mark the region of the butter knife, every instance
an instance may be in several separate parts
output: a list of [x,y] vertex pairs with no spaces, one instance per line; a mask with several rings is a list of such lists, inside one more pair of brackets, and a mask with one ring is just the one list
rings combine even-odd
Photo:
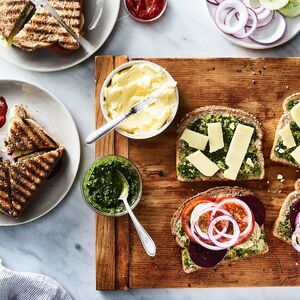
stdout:
[[132,115],[133,115],[144,109],[144,108],[153,103],[157,100],[153,97],[146,97],[134,106],[125,114],[123,114],[112,120],[87,136],[86,140],[86,144],[90,144],[96,141],[104,136],[114,129],[122,122]]
[[80,36],[79,36],[67,25],[59,15],[56,10],[54,10],[47,0],[32,0],[30,1],[34,4],[36,8],[41,7],[42,7],[50,13],[52,17],[54,17],[59,24],[63,27],[64,27],[67,32],[77,41],[86,52],[91,53],[94,49],[94,48],[89,41],[87,41],[84,37]]

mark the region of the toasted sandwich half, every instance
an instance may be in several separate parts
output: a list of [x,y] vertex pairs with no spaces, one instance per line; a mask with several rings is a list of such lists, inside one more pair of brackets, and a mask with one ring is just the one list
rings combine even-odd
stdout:
[[14,107],[13,116],[10,122],[8,132],[8,136],[6,140],[6,148],[7,152],[13,154],[14,157],[18,157],[32,152],[44,149],[53,149],[58,147],[58,145],[46,132],[37,122],[35,122],[22,105],[15,105]]
[[64,147],[60,146],[58,149],[31,157],[27,159],[23,159],[15,163],[10,166],[10,176],[11,198],[11,216],[15,217],[15,218],[19,217],[26,208],[30,203],[33,195],[39,188],[42,183],[50,176],[55,167],[58,163],[62,157],[64,151]]
[[7,162],[1,162],[0,165],[0,212],[6,214],[6,215],[10,215],[12,207],[11,199],[10,194],[10,183],[9,170],[10,164]]
[[[33,51],[39,48],[54,47],[58,47],[64,50],[73,51],[79,48],[80,46],[76,40],[57,22],[55,18],[50,15],[48,11],[43,8],[38,8],[30,20],[18,34],[14,37],[13,42],[14,45],[26,51]],[[48,0],[49,3],[57,12],[64,21],[76,34],[79,38],[82,30],[84,20],[82,10],[82,0]]]
[[0,0],[0,38],[7,46],[11,45],[14,37],[19,31],[22,27],[33,11],[34,7],[29,0]]

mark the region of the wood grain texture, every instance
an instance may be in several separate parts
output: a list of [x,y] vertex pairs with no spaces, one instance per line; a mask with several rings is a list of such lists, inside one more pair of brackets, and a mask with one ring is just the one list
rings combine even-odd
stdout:
[[[285,97],[300,90],[300,59],[295,58],[265,59],[240,59],[225,58],[221,59],[148,59],[166,68],[178,83],[180,98],[180,107],[176,119],[166,131],[157,137],[146,140],[129,140],[128,156],[137,166],[142,174],[144,185],[143,197],[135,212],[138,218],[157,244],[157,257],[149,258],[144,251],[132,224],[129,224],[130,249],[129,258],[129,288],[211,287],[277,286],[291,286],[300,285],[300,255],[290,246],[274,238],[270,232],[284,198],[292,191],[295,180],[299,177],[299,173],[293,168],[271,162],[269,158],[277,123],[282,113],[282,102]],[[218,185],[229,185],[227,183],[200,182],[196,183],[180,182],[176,181],[175,149],[177,125],[185,114],[194,109],[206,105],[221,105],[243,109],[257,116],[262,123],[265,133],[263,141],[266,166],[266,176],[264,180],[250,182],[242,181],[238,185],[251,189],[264,203],[267,209],[266,233],[270,251],[266,255],[228,264],[215,269],[204,269],[188,275],[183,272],[181,264],[181,249],[176,244],[170,230],[170,221],[173,214],[182,202],[192,195]],[[277,174],[282,174],[285,178],[284,182],[277,181]]]
[[[115,256],[116,260],[115,265],[116,271],[115,285],[117,290],[127,290],[129,287],[129,219],[128,214],[124,216],[116,219],[115,223],[116,237],[116,254]],[[125,137],[115,132],[115,154],[128,158],[128,139]],[[115,68],[122,64],[128,62],[128,56],[120,56],[115,58]]]
[[[96,215],[96,288],[99,290],[111,290],[115,289],[115,219]],[[96,86],[95,97],[95,127],[98,128],[106,123],[100,108],[99,97],[102,85],[107,76],[114,68],[114,58],[110,56],[106,57],[96,57],[95,62],[95,82]],[[110,154],[114,154],[114,131],[95,143],[96,158]]]

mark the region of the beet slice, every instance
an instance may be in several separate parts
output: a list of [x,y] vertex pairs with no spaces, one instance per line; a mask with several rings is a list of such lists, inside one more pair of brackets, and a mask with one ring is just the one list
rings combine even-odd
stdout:
[[246,196],[237,196],[237,198],[241,200],[247,204],[251,210],[254,216],[254,218],[256,222],[260,226],[262,226],[264,224],[266,216],[266,212],[265,208],[263,204],[259,199],[254,196],[250,195]]
[[191,241],[188,249],[190,256],[193,262],[197,265],[201,267],[205,267],[207,268],[216,266],[218,263],[222,261],[227,252],[227,249],[216,251],[207,249],[198,244]]
[[296,218],[298,214],[300,211],[300,200],[299,198],[296,202],[295,201],[291,207],[290,212],[290,222],[293,232],[295,231],[296,223]]

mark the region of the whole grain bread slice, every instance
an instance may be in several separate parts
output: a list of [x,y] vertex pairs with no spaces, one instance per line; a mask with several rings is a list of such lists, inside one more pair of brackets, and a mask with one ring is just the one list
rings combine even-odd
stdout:
[[[256,145],[258,150],[257,152],[259,164],[261,165],[261,172],[259,176],[247,178],[247,180],[254,180],[263,179],[265,174],[264,167],[264,158],[262,150],[262,146],[263,130],[262,126],[258,119],[253,115],[247,112],[240,109],[235,109],[227,107],[219,106],[205,106],[194,110],[186,115],[181,121],[180,125],[178,129],[178,136],[176,146],[176,167],[181,160],[184,147],[184,141],[180,139],[183,132],[188,126],[196,120],[202,117],[210,115],[215,115],[230,116],[242,119],[243,121],[252,125],[256,129],[257,135]],[[214,176],[210,177],[205,176],[201,174],[196,178],[188,181],[226,181],[230,180],[224,177],[222,172],[218,171]],[[186,179],[181,176],[177,169],[177,179],[180,181],[187,181]],[[237,178],[238,181],[242,179]]]
[[[187,204],[194,199],[200,196],[205,196],[210,197],[216,199],[224,197],[248,196],[250,195],[254,196],[253,192],[247,189],[240,187],[220,186],[222,187],[217,187],[209,189],[194,196],[186,200],[177,210],[174,214],[171,220],[171,233],[175,236],[176,242],[182,248],[182,255],[186,249],[186,245],[184,240],[180,234],[178,229],[181,225],[181,215],[182,211]],[[186,273],[190,273],[201,269],[201,266],[187,267],[184,263],[184,259],[182,259],[183,265],[183,269]],[[247,258],[253,256],[261,255],[267,253],[269,249],[266,241],[262,250],[258,253],[247,256]],[[237,256],[227,260],[223,259],[219,264],[223,265],[232,261],[242,260],[245,259]],[[263,225],[261,228],[262,232],[264,230]]]
[[270,159],[275,162],[296,167],[300,167],[300,164],[294,163],[291,162],[284,158],[279,157],[275,154],[275,150],[277,145],[281,138],[279,134],[279,131],[285,127],[286,125],[291,123],[292,119],[291,115],[288,109],[288,104],[292,101],[299,100],[300,103],[300,93],[296,93],[286,98],[283,102],[283,114],[280,119],[278,123],[276,131],[273,145],[270,156]]
[[272,232],[275,237],[289,244],[291,244],[291,237],[292,231],[291,226],[290,229],[290,236],[286,236],[286,233],[281,230],[280,229],[280,225],[285,223],[286,219],[287,218],[288,218],[288,222],[284,225],[286,226],[290,226],[289,218],[290,211],[291,207],[296,201],[300,199],[300,179],[298,179],[295,183],[295,190],[288,195],[285,199],[282,205],[277,218],[273,227],[273,232]]

